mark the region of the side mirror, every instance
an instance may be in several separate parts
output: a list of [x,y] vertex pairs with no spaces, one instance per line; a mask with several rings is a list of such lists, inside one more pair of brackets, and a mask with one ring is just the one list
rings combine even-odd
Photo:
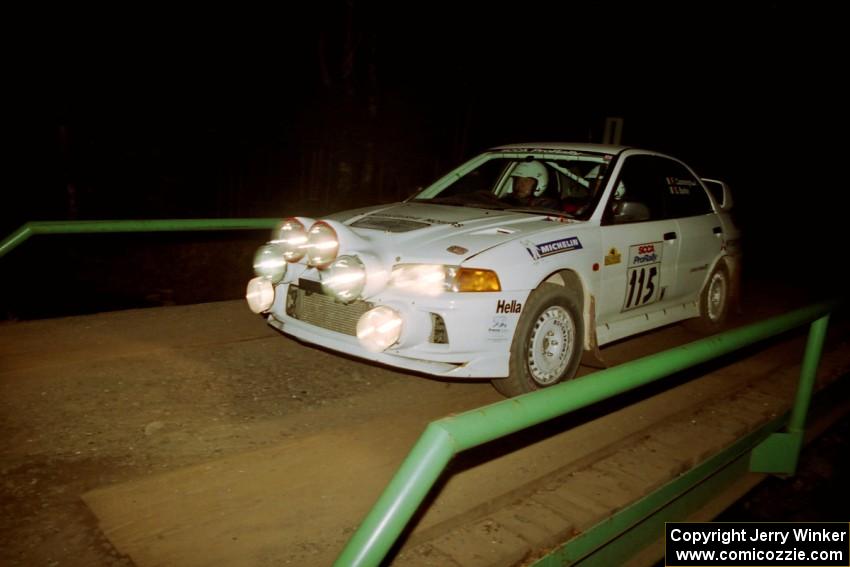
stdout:
[[733,205],[733,200],[731,191],[725,182],[713,179],[702,178],[703,183],[712,195],[722,211],[729,211]]
[[620,201],[614,205],[613,212],[613,220],[615,224],[638,222],[650,220],[650,212],[648,207],[644,203],[629,201]]

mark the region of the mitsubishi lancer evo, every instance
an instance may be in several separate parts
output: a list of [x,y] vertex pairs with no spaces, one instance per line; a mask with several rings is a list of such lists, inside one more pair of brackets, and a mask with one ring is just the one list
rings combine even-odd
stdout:
[[301,341],[406,370],[442,377],[488,379],[503,395],[514,396],[573,379],[583,358],[599,361],[599,346],[681,320],[705,333],[720,329],[740,286],[740,233],[731,220],[732,195],[724,182],[700,178],[682,161],[653,151],[610,145],[545,143],[500,146],[487,151],[461,165],[405,201],[336,213],[320,219],[302,217],[284,218],[254,258],[255,276],[247,286],[249,308],[264,315],[270,325]]

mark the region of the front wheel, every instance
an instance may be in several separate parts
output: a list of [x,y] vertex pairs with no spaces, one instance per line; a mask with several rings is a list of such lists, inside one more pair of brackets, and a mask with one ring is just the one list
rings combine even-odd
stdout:
[[575,377],[580,362],[583,346],[583,326],[580,309],[571,295],[561,286],[545,282],[530,295],[518,324],[511,347],[510,374],[507,378],[491,380],[494,387],[505,396],[511,397],[553,385]]

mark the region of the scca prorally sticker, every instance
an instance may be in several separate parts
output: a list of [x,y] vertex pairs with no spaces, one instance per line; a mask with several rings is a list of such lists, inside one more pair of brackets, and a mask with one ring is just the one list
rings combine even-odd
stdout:
[[526,249],[534,260],[538,260],[545,257],[583,248],[578,237],[568,237],[539,244],[526,244]]
[[629,267],[651,264],[652,263],[660,263],[663,250],[662,246],[663,242],[654,242],[630,246],[629,253]]
[[623,312],[658,301],[660,289],[660,277],[663,247],[663,242],[652,242],[629,246],[628,265],[626,276],[626,289]]

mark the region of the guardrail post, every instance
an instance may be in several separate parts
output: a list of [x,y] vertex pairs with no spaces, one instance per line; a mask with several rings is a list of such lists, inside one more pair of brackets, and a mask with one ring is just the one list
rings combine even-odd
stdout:
[[750,471],[757,472],[791,475],[795,473],[804,438],[806,417],[812,396],[818,367],[822,352],[828,325],[829,313],[811,323],[806,347],[803,358],[801,373],[796,396],[786,433],[774,433],[753,449],[750,462]]
[[370,512],[358,528],[335,563],[334,567],[372,567],[380,564],[444,469],[455,453],[454,443],[449,433],[441,427],[433,423],[428,426]]

